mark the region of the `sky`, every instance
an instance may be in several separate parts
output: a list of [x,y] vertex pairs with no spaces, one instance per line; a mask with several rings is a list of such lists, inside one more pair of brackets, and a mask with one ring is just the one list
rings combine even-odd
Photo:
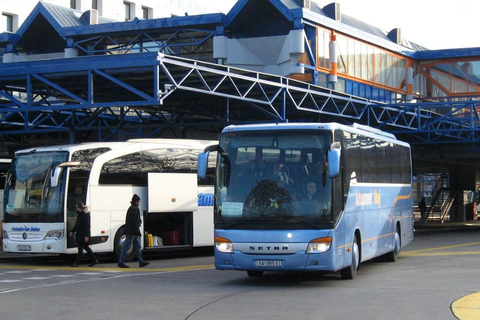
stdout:
[[[405,0],[399,1],[377,0],[336,0],[340,5],[342,13],[368,23],[387,32],[395,28],[400,28],[404,38],[430,49],[446,49],[476,47],[480,47],[480,37],[477,32],[479,26],[480,0],[461,0],[449,1],[427,0]],[[237,1],[235,0],[193,0],[215,9],[227,13]],[[313,0],[322,7],[334,1],[330,0]]]

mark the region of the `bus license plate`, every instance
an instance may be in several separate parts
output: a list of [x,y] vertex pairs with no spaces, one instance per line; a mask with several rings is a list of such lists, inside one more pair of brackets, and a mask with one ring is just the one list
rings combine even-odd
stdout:
[[17,250],[20,251],[31,251],[31,245],[17,245]]
[[283,261],[281,260],[256,260],[256,266],[259,267],[283,267]]

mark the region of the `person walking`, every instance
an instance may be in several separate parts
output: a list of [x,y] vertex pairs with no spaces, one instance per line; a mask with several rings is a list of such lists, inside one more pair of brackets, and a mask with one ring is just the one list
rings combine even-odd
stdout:
[[118,267],[123,268],[129,268],[129,266],[124,263],[127,252],[130,248],[133,241],[133,247],[139,263],[139,266],[142,267],[148,266],[149,262],[144,261],[141,252],[141,235],[140,231],[141,221],[139,206],[140,202],[140,198],[138,195],[134,194],[131,201],[131,206],[127,209],[125,228],[124,233],[126,238],[122,246],[121,254],[119,258]]
[[72,237],[75,233],[75,240],[78,246],[78,253],[75,260],[71,266],[72,267],[78,267],[81,260],[83,256],[83,249],[89,254],[91,258],[91,263],[88,265],[91,267],[99,263],[89,245],[91,234],[91,223],[90,212],[87,212],[86,207],[81,201],[76,204],[76,210],[78,214],[76,222],[74,228],[70,231],[69,236]]
[[421,224],[426,223],[426,211],[427,207],[425,199],[425,197],[422,197],[422,198],[419,204],[418,203],[418,207],[419,209],[421,214],[421,218],[420,222]]

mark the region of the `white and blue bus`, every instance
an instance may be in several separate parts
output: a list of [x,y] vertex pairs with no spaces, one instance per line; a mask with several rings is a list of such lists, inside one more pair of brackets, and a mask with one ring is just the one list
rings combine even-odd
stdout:
[[411,157],[409,144],[396,140],[394,135],[370,127],[359,125],[348,126],[335,123],[292,123],[286,124],[243,125],[226,127],[222,132],[219,145],[207,148],[199,156],[199,174],[203,177],[209,153],[218,150],[217,158],[214,213],[215,235],[215,268],[223,270],[244,270],[251,276],[260,276],[266,271],[310,271],[331,272],[340,271],[343,278],[351,279],[355,277],[361,262],[382,256],[388,261],[394,261],[402,248],[413,240],[413,207]]
[[[176,139],[135,139],[124,142],[99,142],[25,149],[16,152],[6,178],[4,200],[3,241],[3,251],[12,252],[67,254],[76,253],[76,245],[73,239],[68,237],[68,231],[74,227],[77,214],[75,210],[76,201],[86,203],[91,215],[92,233],[90,244],[94,252],[114,253],[118,257],[124,237],[125,214],[134,193],[141,197],[140,209],[143,213],[141,231],[144,236],[144,251],[182,250],[213,245],[213,191],[215,154],[210,162],[210,172],[204,180],[197,177],[197,155],[210,145],[219,141]],[[127,259],[133,258],[134,254],[131,249]]]

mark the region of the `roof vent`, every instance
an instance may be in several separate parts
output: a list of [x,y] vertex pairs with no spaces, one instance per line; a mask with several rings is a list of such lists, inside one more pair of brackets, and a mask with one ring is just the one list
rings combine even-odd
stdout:
[[92,10],[85,11],[81,16],[81,19],[90,25],[97,25],[98,23],[98,11],[94,9],[90,9]]
[[334,3],[336,2],[326,5],[323,9],[324,13],[330,18],[340,22],[341,20],[341,16],[340,3]]
[[387,37],[392,41],[397,44],[402,44],[401,29],[399,28],[394,28],[388,33]]
[[311,0],[295,0],[296,3],[301,6],[305,8],[310,9],[311,7]]

